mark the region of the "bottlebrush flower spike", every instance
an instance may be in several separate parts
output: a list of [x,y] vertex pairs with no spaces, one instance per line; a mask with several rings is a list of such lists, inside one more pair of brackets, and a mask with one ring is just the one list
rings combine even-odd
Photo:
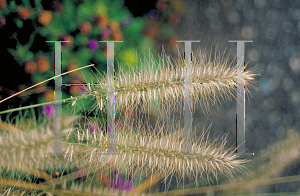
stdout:
[[[129,193],[125,190],[120,190],[107,187],[100,187],[96,185],[92,185],[90,182],[80,181],[78,182],[72,181],[70,188],[67,188],[66,183],[67,182],[64,182],[63,187],[66,187],[66,188],[63,189],[74,191],[78,194],[82,193],[82,195],[86,195],[86,194],[90,195],[90,194],[94,195],[109,196],[115,196],[126,195]],[[145,196],[152,195],[150,194],[142,194]]]
[[19,132],[15,134],[11,134],[8,138],[4,138],[4,137],[0,135],[0,161],[3,166],[14,165],[22,161],[22,166],[28,166],[31,168],[33,163],[37,163],[45,158],[45,153],[49,153],[53,152],[53,142],[54,134],[50,130],[48,126],[43,133],[39,133],[35,130],[28,132]]
[[[184,97],[184,59],[180,55],[175,59],[163,52],[159,59],[159,63],[155,61],[152,56],[148,59],[140,60],[140,67],[132,68],[126,72],[120,65],[115,77],[115,102],[116,107],[127,107],[136,108],[142,103],[144,109],[148,108],[149,104],[152,99],[159,100],[159,102],[168,112],[174,107],[179,108],[183,108],[182,101]],[[237,72],[235,57],[231,61],[229,56],[224,57],[225,53],[215,53],[213,60],[210,54],[200,50],[192,56],[192,87],[191,91],[193,96],[193,106],[192,111],[200,105],[203,111],[209,112],[210,101],[214,104],[217,102],[221,103],[219,97],[223,98],[224,100],[231,99],[230,96],[236,98],[236,87],[235,85],[237,80],[241,81],[245,79],[246,87],[246,93],[249,94],[249,86],[252,87],[254,82],[254,76],[259,75],[255,73],[255,68],[247,69],[243,72]],[[86,91],[86,96],[93,96],[95,101],[94,108],[98,107],[100,102],[106,103],[107,89],[106,85],[92,87],[91,91]],[[107,80],[106,76],[101,74],[95,78],[98,84],[106,84]]]
[[[109,155],[102,155],[95,153],[97,149],[98,153],[103,153],[98,147],[87,149],[88,156],[86,155],[87,161],[97,165],[99,168],[105,167],[105,164],[110,163],[114,164],[118,168],[126,168],[124,173],[130,173],[134,175],[138,173],[148,177],[158,172],[163,174],[166,180],[170,174],[175,175],[180,180],[186,175],[190,178],[196,178],[208,177],[212,175],[216,176],[220,172],[228,176],[232,176],[234,170],[243,171],[243,165],[248,160],[239,159],[239,154],[234,153],[235,149],[225,148],[226,141],[226,137],[218,138],[212,141],[208,139],[208,130],[203,129],[201,135],[195,138],[192,142],[192,151],[193,155],[184,154],[183,128],[180,128],[180,122],[175,126],[175,121],[168,123],[168,126],[163,126],[163,124],[157,123],[153,130],[151,126],[147,128],[143,127],[141,119],[137,126],[125,132],[119,132],[115,139],[116,153],[124,153],[126,154],[117,156]],[[105,146],[105,138],[99,134],[97,140],[100,141],[99,146]],[[179,130],[176,132],[171,130]]]

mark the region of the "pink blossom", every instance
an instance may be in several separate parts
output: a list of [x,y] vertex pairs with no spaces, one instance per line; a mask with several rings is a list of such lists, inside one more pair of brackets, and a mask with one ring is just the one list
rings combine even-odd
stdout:
[[115,175],[115,180],[114,178],[111,182],[111,187],[115,189],[120,189],[129,191],[130,190],[133,188],[133,181],[134,179],[131,174],[129,177],[129,181],[125,181],[123,177],[121,176],[124,175],[117,170],[114,171]]
[[42,111],[43,109],[43,112],[48,118],[53,119],[54,118],[54,114],[55,108],[54,104],[49,104],[51,105],[47,105],[43,106]]
[[88,46],[91,51],[94,51],[98,49],[98,42],[95,40],[93,39],[88,42]]
[[90,122],[88,126],[90,131],[90,132],[94,133],[92,132],[98,132],[100,130],[98,125],[95,123],[91,122],[91,124]]

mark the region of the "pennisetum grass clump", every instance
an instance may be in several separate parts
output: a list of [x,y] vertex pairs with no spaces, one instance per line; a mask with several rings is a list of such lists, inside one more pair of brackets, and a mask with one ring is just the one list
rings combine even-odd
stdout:
[[[61,175],[62,170],[72,170],[72,168],[85,168],[87,179],[93,178],[97,172],[109,171],[112,167],[123,172],[127,177],[138,174],[145,178],[155,176],[156,180],[162,178],[167,190],[170,182],[166,185],[168,176],[176,177],[178,185],[185,178],[193,179],[197,182],[201,178],[217,177],[218,173],[222,173],[230,177],[237,171],[244,173],[246,159],[242,159],[238,154],[234,153],[235,148],[226,146],[226,136],[212,140],[208,136],[211,126],[201,131],[194,127],[192,146],[192,154],[184,154],[184,130],[180,125],[178,119],[160,121],[159,118],[153,128],[148,122],[146,129],[144,119],[137,117],[133,121],[125,120],[130,125],[125,129],[118,128],[115,140],[115,152],[121,155],[104,155],[106,140],[103,127],[92,132],[80,122],[78,127],[73,125],[63,130],[63,151],[70,154],[69,158],[57,159],[45,158],[45,153],[53,152],[54,133],[44,124],[28,131],[22,130],[22,126],[15,127],[6,123],[0,123],[0,129],[11,131],[7,134],[0,134],[0,160],[3,168],[8,168],[12,165],[19,165],[17,169],[46,180],[38,187],[49,195],[54,194],[58,190],[70,194],[77,192],[82,195],[86,193],[107,195],[111,194],[111,189],[89,185],[89,183],[73,181],[78,178],[76,172],[66,175]],[[115,77],[115,104],[117,108],[130,108],[148,111],[152,101],[158,101],[160,109],[164,110],[168,113],[183,111],[184,85],[184,58],[179,53],[178,58],[173,58],[163,52],[157,63],[151,55],[149,59],[140,60],[138,68],[126,70],[120,67]],[[199,50],[192,55],[192,80],[193,110],[200,105],[204,112],[208,112],[210,103],[216,104],[221,98],[225,100],[235,96],[236,88],[236,82],[245,79],[246,83],[246,92],[251,93],[248,87],[254,84],[255,69],[248,69],[244,72],[237,72],[235,59],[225,56],[225,52],[217,53],[213,56]],[[107,93],[106,88],[106,76],[100,73],[95,79],[99,83],[105,84],[101,86],[87,86],[84,95],[79,98],[93,98],[95,111],[105,110]],[[21,191],[30,189],[32,184],[18,185]],[[9,187],[14,181],[1,180],[1,184]],[[140,187],[130,193],[135,194],[146,188]],[[72,102],[72,106],[76,105],[77,97]],[[23,167],[20,167],[20,162],[24,163]],[[40,126],[48,128],[41,130]],[[53,176],[59,177],[56,181]],[[56,188],[51,191],[49,187]]]

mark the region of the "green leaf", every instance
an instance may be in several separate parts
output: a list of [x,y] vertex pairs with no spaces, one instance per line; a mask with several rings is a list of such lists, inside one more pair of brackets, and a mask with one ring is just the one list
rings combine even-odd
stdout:
[[15,23],[18,28],[21,29],[23,26],[23,21],[20,19],[15,19]]
[[3,17],[9,14],[11,11],[7,5],[2,11],[0,14],[1,17]]
[[95,57],[95,61],[99,64],[99,63],[104,62],[106,61],[106,57],[104,53],[102,52],[97,52],[94,57]]
[[106,6],[103,2],[97,1],[96,0],[93,6],[93,11],[95,14],[102,15],[107,15],[107,12],[108,10]]
[[72,54],[69,48],[65,47],[63,47],[62,50],[61,49],[63,55],[62,56],[62,64],[64,65],[68,62],[69,62],[70,59]]
[[78,21],[80,23],[91,19],[93,15],[93,9],[94,9],[92,5],[91,4],[83,3],[78,7],[77,11]]
[[77,53],[78,57],[79,55],[83,64],[88,64],[88,63],[90,60],[92,56],[92,53],[88,52],[90,51],[85,48],[81,48]]
[[159,35],[160,38],[164,40],[166,40],[172,37],[174,35],[173,31],[174,32],[171,26],[169,25],[164,25],[161,29],[161,31]]
[[125,36],[129,39],[136,39],[139,34],[141,34],[141,33],[144,28],[144,22],[142,18],[138,18],[134,20],[133,21],[133,22],[125,28],[124,32]]
[[40,35],[45,36],[43,37],[48,37],[49,33],[50,35],[49,28],[47,26],[43,28],[40,28],[40,32],[39,30]]
[[100,33],[100,29],[98,28],[92,28],[92,29],[91,33],[92,37],[97,37]]
[[52,20],[50,24],[47,26],[49,26],[53,29],[52,30],[53,35],[58,37],[60,35],[66,33],[65,29],[62,22],[61,17],[58,15],[54,15]]
[[26,60],[30,61],[34,59],[34,54],[31,52],[27,51],[25,58]]
[[75,37],[74,44],[81,46],[79,47],[84,47],[88,42],[88,37],[82,35],[78,35]]
[[148,56],[148,54],[149,48],[152,52],[153,54],[154,45],[153,41],[150,39],[146,37],[142,37],[144,38],[141,38],[140,45],[140,53],[147,53]]
[[40,34],[43,36],[47,37],[51,37],[51,40],[56,40],[61,34],[65,33],[65,29],[63,27],[59,18],[59,16],[54,16],[51,22],[48,26],[42,27],[40,29]]
[[34,1],[35,3],[35,7],[41,7],[41,0],[36,0]]
[[125,63],[126,65],[127,63],[127,62],[132,66],[133,66],[137,63],[136,59],[137,60],[136,54],[137,54],[135,49],[131,48],[129,48],[125,50],[121,52],[120,51],[121,62]]
[[18,43],[17,48],[16,46],[16,50],[18,57],[19,58],[23,59],[26,58],[26,55],[29,49],[29,46],[25,45],[26,46],[22,46],[22,45]]
[[76,16],[75,17],[76,9],[74,3],[71,1],[66,1],[64,4],[64,10],[62,14],[61,19],[66,30],[69,31],[74,31],[77,27],[77,25],[74,19]]
[[17,9],[17,5],[16,5],[15,1],[10,1],[10,2],[9,6],[11,11],[13,11]]
[[27,7],[31,7],[31,5],[29,1],[30,0],[24,0],[22,1],[25,6]]

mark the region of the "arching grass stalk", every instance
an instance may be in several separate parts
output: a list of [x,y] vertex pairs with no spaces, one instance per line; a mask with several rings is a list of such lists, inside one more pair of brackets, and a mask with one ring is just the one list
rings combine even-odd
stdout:
[[[37,192],[36,196],[39,192],[38,191],[46,192],[56,194],[70,195],[89,196],[93,196],[94,194],[106,196],[117,196],[121,194],[125,195],[125,191],[113,190],[108,188],[102,187],[103,188],[96,187],[84,182],[71,182],[69,190],[65,188],[59,189],[54,189],[53,187],[49,186],[36,184],[34,183],[30,183],[22,181],[3,179],[0,178],[0,184],[10,186],[21,188],[28,190]],[[10,195],[10,190],[9,192],[5,194],[9,196],[12,195],[16,196],[13,191]]]
[[[273,177],[279,176],[287,167],[293,163],[299,158],[300,154],[299,148],[300,146],[300,135],[293,130],[289,130],[286,138],[283,139],[268,147],[266,152],[262,152],[260,156],[256,158],[256,165],[249,169],[247,176],[237,176],[234,181],[238,181],[240,182],[245,181],[249,181],[257,179],[269,179]],[[238,192],[230,192],[227,194],[240,194],[249,192],[254,194],[254,190],[253,191],[250,186],[249,189],[239,189]],[[261,189],[266,187],[262,187],[255,190],[255,192],[266,192]],[[261,150],[264,151],[266,150]]]
[[250,187],[264,186],[267,185],[283,183],[288,182],[292,182],[299,181],[300,179],[300,175],[296,175],[294,176],[280,177],[276,178],[264,179],[255,180],[243,182],[239,182],[231,184],[225,184],[214,186],[208,186],[197,188],[183,190],[169,191],[170,192],[156,193],[150,195],[153,196],[176,196],[191,195],[195,194],[211,192],[211,191],[215,192],[220,191],[234,190],[239,189],[244,189]]
[[[75,71],[89,67],[94,66],[94,64],[92,64],[79,68],[75,69],[64,73],[53,77],[41,82],[31,86],[23,90],[8,97],[4,99],[0,100],[0,104],[5,101],[24,92],[32,88],[48,81],[56,78],[67,74]],[[54,103],[56,103],[56,101],[52,101],[54,102],[50,102],[39,104],[37,104],[32,106],[28,106],[20,108],[12,109],[0,112],[0,114],[8,113],[10,112],[19,111],[25,109],[34,108],[32,107],[37,107]],[[70,99],[61,100],[61,102],[70,101],[68,100],[77,99],[75,98],[68,98]]]

